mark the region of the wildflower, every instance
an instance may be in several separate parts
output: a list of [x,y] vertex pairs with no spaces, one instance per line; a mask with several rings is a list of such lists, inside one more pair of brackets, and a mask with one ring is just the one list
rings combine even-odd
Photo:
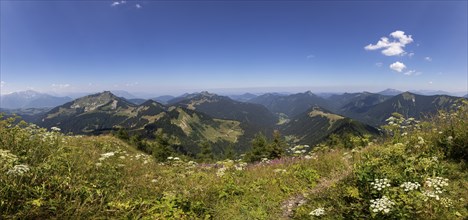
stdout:
[[436,192],[440,193],[443,191],[443,187],[448,186],[448,180],[449,179],[440,177],[437,177],[433,178],[427,178],[425,182],[426,186],[433,188],[437,191]]
[[399,186],[401,187],[402,189],[403,187],[405,192],[415,190],[419,188],[420,186],[420,184],[416,182],[415,183],[411,182],[405,182]]
[[60,128],[56,127],[51,127],[51,130],[56,132],[60,132],[62,130]]
[[423,145],[425,142],[423,138],[419,136],[418,137],[418,144]]
[[174,157],[173,160],[180,160],[180,158],[178,157]]
[[156,183],[157,181],[157,179],[152,179],[151,181],[152,183]]
[[453,139],[452,135],[451,137],[450,135],[447,139],[448,143],[451,143]]
[[227,167],[222,167],[220,168],[219,168],[216,174],[219,178],[220,177],[224,176],[225,172],[227,169]]
[[171,160],[175,157],[169,156],[171,157],[167,157],[168,160]]
[[324,215],[325,213],[325,211],[323,207],[320,207],[310,212],[309,215],[320,216]]
[[441,199],[440,198],[438,194],[436,192],[428,190],[425,190],[422,194],[425,196],[424,201],[427,201],[429,197],[430,198],[435,198],[437,200]]
[[123,156],[118,157],[121,159],[125,159],[125,156],[121,155]]
[[453,203],[451,199],[449,198],[441,198],[440,202],[444,207],[448,208],[454,205],[453,204]]
[[110,157],[115,155],[115,152],[109,152],[107,153],[101,154],[101,157],[98,159],[101,161],[106,159]]
[[284,173],[287,171],[284,169],[276,169],[274,170],[273,171],[273,172],[278,173]]
[[382,179],[375,179],[373,183],[372,181],[371,184],[373,187],[375,189],[379,191],[380,191],[385,188],[391,186],[389,180],[386,178]]
[[100,166],[102,166],[102,163],[95,163],[95,165],[99,167]]
[[385,196],[382,196],[382,198],[374,200],[370,200],[371,203],[370,207],[373,212],[378,213],[376,212],[381,212],[385,214],[391,211],[392,206],[396,204],[390,200]]
[[446,178],[439,177],[435,177],[433,178],[427,178],[425,182],[425,186],[429,188],[423,192],[423,194],[426,198],[423,200],[426,201],[429,199],[427,198],[435,198],[436,200],[440,200],[439,194],[446,190],[443,188],[446,186],[448,186],[448,179]]
[[18,159],[17,156],[9,152],[11,151],[7,150],[4,150],[0,149],[0,161],[3,161],[0,164],[0,168],[2,168],[2,166],[7,167],[7,165],[11,165],[15,163]]
[[22,175],[30,170],[29,166],[25,164],[19,164],[21,165],[16,165],[12,168],[7,171],[7,174],[9,174],[21,176]]
[[195,166],[198,164],[194,161],[190,161],[186,163],[188,164],[186,165],[191,166]]
[[245,168],[247,165],[247,163],[243,162],[241,162],[239,163],[234,166],[236,170],[240,171],[245,169]]

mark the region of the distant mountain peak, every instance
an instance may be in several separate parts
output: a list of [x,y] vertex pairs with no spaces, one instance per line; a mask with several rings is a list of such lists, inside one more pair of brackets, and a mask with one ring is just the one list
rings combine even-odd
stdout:
[[216,96],[216,94],[212,93],[207,92],[209,91],[203,91],[199,93],[201,94],[199,95],[208,96]]
[[117,108],[119,104],[132,105],[132,104],[122,98],[115,96],[112,92],[108,91],[103,91],[103,92],[90,95],[77,99],[73,101],[70,107],[74,109],[78,109],[82,108],[86,112],[95,110],[101,107],[106,105],[110,105],[110,109],[115,109]]
[[398,95],[404,92],[402,92],[402,91],[390,88],[388,88],[382,91],[378,92],[378,94],[392,96]]

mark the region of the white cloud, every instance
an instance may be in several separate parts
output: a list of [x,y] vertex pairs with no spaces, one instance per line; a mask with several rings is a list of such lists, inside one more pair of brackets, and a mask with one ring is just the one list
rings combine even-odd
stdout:
[[113,7],[123,4],[124,4],[127,2],[124,0],[120,1],[116,1],[112,2],[111,6]]
[[136,4],[135,7],[139,9],[143,7],[139,4]]
[[429,81],[429,84],[433,84],[433,82],[431,81]]
[[70,84],[52,84],[51,86],[54,88],[62,89],[70,87]]
[[408,58],[409,56],[410,58],[414,56],[415,54],[412,52],[408,54]]
[[402,72],[406,67],[406,65],[402,63],[397,61],[398,62],[392,63],[389,67],[393,70],[394,70],[398,72]]
[[424,59],[429,62],[433,61],[432,60],[432,58],[430,57],[425,57]]
[[410,35],[405,35],[405,32],[397,30],[389,35],[393,37],[393,38],[398,39],[400,43],[402,43],[404,45],[408,44],[412,42],[413,42],[412,36]]
[[403,55],[406,53],[403,48],[408,44],[412,42],[413,42],[412,36],[410,35],[405,35],[405,32],[397,30],[397,31],[391,33],[390,36],[395,39],[394,41],[390,41],[388,37],[383,37],[375,44],[370,44],[364,47],[366,51],[367,50],[377,50],[382,49],[381,53],[387,56],[390,56]]
[[0,87],[4,87],[6,84],[6,82],[5,81],[1,81],[0,83]]
[[383,65],[383,63],[382,62],[379,62],[375,63],[375,66],[380,67],[384,66]]

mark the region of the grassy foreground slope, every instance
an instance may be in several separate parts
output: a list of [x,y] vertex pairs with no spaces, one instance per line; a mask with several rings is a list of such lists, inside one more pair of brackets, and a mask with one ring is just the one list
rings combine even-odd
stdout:
[[241,160],[221,161],[215,164],[199,164],[183,157],[171,156],[167,163],[156,163],[150,155],[144,154],[113,136],[88,137],[84,136],[66,136],[56,131],[47,131],[36,126],[24,123],[14,125],[12,119],[0,120],[0,218],[39,219],[137,218],[152,219],[309,219],[313,218],[332,219],[463,219],[467,218],[468,174],[466,163],[468,140],[468,106],[465,102],[449,113],[443,112],[425,122],[419,122],[396,115],[388,121],[386,138],[369,142],[365,140],[355,140],[362,145],[349,150],[337,144],[332,146],[319,145],[308,153],[248,165]]

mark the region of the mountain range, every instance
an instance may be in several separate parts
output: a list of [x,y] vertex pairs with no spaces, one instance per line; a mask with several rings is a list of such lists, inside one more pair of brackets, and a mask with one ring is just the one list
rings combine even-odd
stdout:
[[[406,117],[413,117],[417,119],[436,112],[437,110],[449,108],[461,98],[445,95],[425,96],[404,92],[394,96],[384,95],[394,91],[387,90],[387,93],[381,94],[365,92],[357,93],[331,94],[325,97],[320,97],[309,91],[290,95],[274,93],[260,95],[246,94],[234,98],[244,100],[248,97],[253,97],[247,101],[235,100],[229,97],[206,92],[187,94],[177,97],[166,97],[166,103],[161,103],[152,99],[124,98],[107,91],[86,96],[63,103],[53,108],[36,108],[9,110],[4,108],[0,110],[8,115],[15,114],[22,116],[26,120],[47,128],[58,127],[65,133],[71,132],[77,134],[100,134],[123,129],[132,134],[138,134],[144,137],[153,138],[156,132],[161,131],[167,134],[187,151],[193,151],[200,142],[208,141],[220,148],[231,145],[240,151],[247,149],[253,137],[260,132],[268,135],[277,129],[293,143],[314,145],[324,140],[333,134],[342,135],[350,134],[361,136],[366,134],[379,135],[377,128],[395,111]],[[31,93],[31,98],[39,95]]]
[[68,97],[60,97],[49,95],[50,94],[41,93],[31,90],[16,92],[10,94],[2,95],[0,97],[0,108],[9,109],[32,108],[41,108],[54,107],[63,104],[72,100],[72,98]]

